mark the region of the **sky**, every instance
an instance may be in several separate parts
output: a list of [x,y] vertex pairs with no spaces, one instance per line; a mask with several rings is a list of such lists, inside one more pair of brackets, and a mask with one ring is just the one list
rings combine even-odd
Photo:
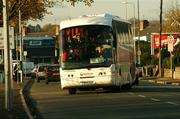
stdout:
[[[58,24],[63,20],[69,19],[70,18],[74,18],[83,15],[88,14],[90,15],[107,13],[118,16],[124,19],[126,19],[126,15],[127,17],[127,19],[132,18],[133,18],[134,14],[133,5],[135,6],[135,15],[137,19],[137,0],[95,0],[91,7],[86,6],[82,3],[77,4],[75,7],[70,6],[69,3],[64,2],[63,5],[64,3],[63,7],[57,5],[52,8],[49,9],[49,11],[53,14],[49,15],[46,15],[42,21],[39,20],[35,21],[29,21],[28,24],[35,25],[37,24],[44,25],[49,23],[54,24]],[[139,0],[139,7],[140,15],[140,19],[154,20],[158,20],[159,18],[160,4],[160,0]],[[163,0],[163,12],[165,12],[174,5],[176,5],[180,7],[180,1],[178,0]],[[126,1],[130,4],[124,4],[122,3]],[[126,12],[126,8],[127,6],[127,10]]]

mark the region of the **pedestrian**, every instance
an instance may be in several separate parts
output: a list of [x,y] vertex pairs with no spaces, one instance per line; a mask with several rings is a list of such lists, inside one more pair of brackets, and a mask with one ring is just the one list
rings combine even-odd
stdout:
[[160,66],[156,65],[155,74],[156,78],[158,76],[159,72],[159,67]]
[[14,80],[17,81],[18,80],[17,77],[18,69],[17,64],[15,64],[14,69]]

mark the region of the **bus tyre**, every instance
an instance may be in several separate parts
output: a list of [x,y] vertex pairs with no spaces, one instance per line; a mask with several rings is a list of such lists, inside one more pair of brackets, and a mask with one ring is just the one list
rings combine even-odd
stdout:
[[123,91],[124,90],[130,90],[132,87],[133,86],[129,83],[122,86]]
[[75,94],[76,94],[76,89],[70,89],[68,90],[70,95]]
[[126,90],[130,90],[132,87],[131,83],[127,84],[126,85]]
[[136,77],[135,84],[137,87],[139,84],[139,77]]
[[46,84],[49,84],[49,82],[50,81],[46,80]]
[[121,87],[119,86],[114,86],[113,89],[113,91],[118,92],[122,91],[121,90]]
[[38,77],[37,80],[38,84],[40,81],[40,79]]

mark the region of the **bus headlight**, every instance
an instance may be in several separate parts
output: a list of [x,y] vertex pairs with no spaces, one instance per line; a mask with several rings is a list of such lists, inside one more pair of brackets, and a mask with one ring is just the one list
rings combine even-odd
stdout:
[[99,72],[99,76],[107,75],[106,74],[106,72]]
[[70,77],[74,77],[74,75],[72,74],[68,74],[69,79]]

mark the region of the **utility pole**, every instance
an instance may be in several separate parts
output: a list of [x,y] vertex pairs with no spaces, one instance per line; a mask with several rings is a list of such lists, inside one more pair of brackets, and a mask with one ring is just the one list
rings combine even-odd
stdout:
[[22,69],[23,65],[23,48],[22,35],[22,31],[21,18],[21,10],[19,10],[19,43],[20,55],[20,59],[19,57],[20,61],[20,73],[19,71],[20,75],[20,80],[22,84],[23,73]]
[[135,30],[135,26],[136,28],[135,22],[136,18],[135,17],[135,4],[133,2],[133,12],[134,10],[133,15],[134,18],[133,23],[133,35],[134,39],[133,37],[134,43],[134,57],[135,55],[134,60],[136,66],[136,40],[135,35],[136,37]]
[[11,70],[10,61],[10,48],[9,33],[9,27],[8,12],[8,4],[7,0],[3,0],[3,24],[4,30],[3,28],[4,36],[4,65],[5,81],[5,109],[9,111],[12,110],[12,91],[11,78],[10,80],[11,76],[11,72],[10,68]]
[[161,53],[161,47],[162,33],[162,12],[163,4],[163,0],[160,0],[160,34],[159,47],[159,77],[162,77],[162,67],[161,64],[162,66],[161,58],[162,60]]
[[140,59],[141,61],[140,57],[141,53],[140,46],[140,20],[139,7],[139,0],[137,0],[138,12],[138,54],[137,52],[138,58],[138,64],[142,63],[141,62]]

